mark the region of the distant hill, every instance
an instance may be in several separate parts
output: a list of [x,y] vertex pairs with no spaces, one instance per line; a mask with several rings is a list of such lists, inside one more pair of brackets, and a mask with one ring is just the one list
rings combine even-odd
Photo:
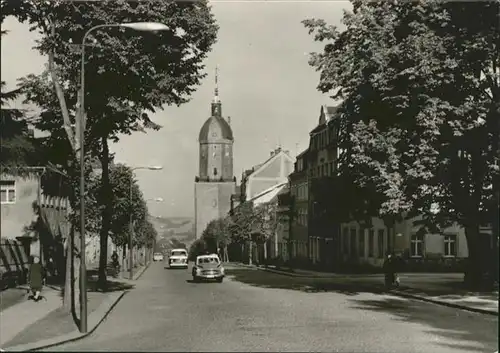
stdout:
[[194,223],[194,219],[187,217],[170,217],[166,218],[162,217],[150,217],[150,219],[158,233],[157,244],[157,248],[155,251],[165,251],[172,248],[180,247],[184,245],[188,248],[191,243],[195,240]]

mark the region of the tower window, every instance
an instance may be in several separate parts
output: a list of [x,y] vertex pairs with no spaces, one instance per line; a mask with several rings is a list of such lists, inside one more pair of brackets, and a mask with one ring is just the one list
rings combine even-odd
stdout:
[[217,168],[214,168],[213,173],[215,177],[217,174]]

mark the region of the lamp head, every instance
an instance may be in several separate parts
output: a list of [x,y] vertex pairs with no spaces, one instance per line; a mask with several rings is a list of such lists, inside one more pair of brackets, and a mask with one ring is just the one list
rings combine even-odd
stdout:
[[134,22],[132,23],[124,23],[120,24],[120,27],[123,27],[133,29],[139,31],[146,31],[151,32],[156,31],[167,30],[170,28],[164,24],[156,22]]

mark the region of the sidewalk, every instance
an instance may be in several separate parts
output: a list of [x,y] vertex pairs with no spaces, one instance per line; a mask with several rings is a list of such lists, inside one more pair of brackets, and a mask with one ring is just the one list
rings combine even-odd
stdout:
[[[462,285],[463,279],[463,273],[401,273],[399,275],[401,282],[400,288],[389,291],[393,294],[401,296],[430,302],[451,307],[487,314],[498,316],[498,302],[499,298],[498,291],[494,292],[472,292],[464,290]],[[384,285],[384,278],[383,274],[350,274],[348,275],[297,269],[292,270],[251,266],[243,264],[238,264],[239,266],[256,268],[265,271],[293,277],[312,278],[327,280],[333,284],[344,285],[361,288],[368,290],[383,291]]]
[[68,341],[76,340],[92,333],[123,296],[134,287],[134,281],[140,277],[148,266],[136,269],[133,280],[108,278],[109,286],[107,292],[95,291],[95,281],[91,276],[89,280],[89,286],[87,310],[88,317],[87,321],[88,325],[87,333],[83,334],[79,332],[77,325],[73,316],[62,308],[62,292],[54,289],[44,289],[44,295],[47,300],[43,300],[37,303],[27,300],[6,309],[0,313],[0,347],[7,350],[22,351],[31,350],[42,347],[47,348]]

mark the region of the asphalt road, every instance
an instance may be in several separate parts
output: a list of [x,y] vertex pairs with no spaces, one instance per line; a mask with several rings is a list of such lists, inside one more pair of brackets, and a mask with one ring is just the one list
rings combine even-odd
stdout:
[[124,297],[109,316],[92,335],[82,340],[57,347],[52,347],[50,351],[246,351],[397,352],[495,352],[498,348],[498,319],[492,316],[470,313],[432,304],[381,294],[350,291],[310,291],[311,286],[302,280],[252,269],[235,269],[223,283],[191,283],[190,270],[165,270],[162,263],[154,263],[138,281],[137,287]]

